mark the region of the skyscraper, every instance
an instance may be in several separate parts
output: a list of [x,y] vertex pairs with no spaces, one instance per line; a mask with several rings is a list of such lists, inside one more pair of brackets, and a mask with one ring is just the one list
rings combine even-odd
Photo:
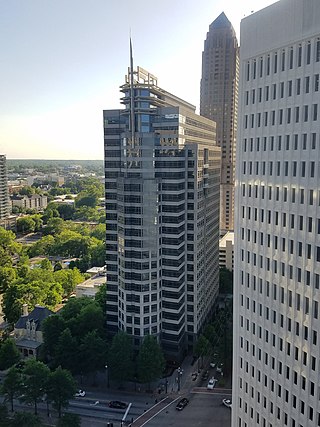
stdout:
[[9,216],[10,212],[9,205],[9,201],[8,184],[7,175],[6,156],[4,155],[0,155],[0,221],[5,219]]
[[270,426],[311,427],[320,425],[319,379],[320,375],[320,323],[319,319],[320,289],[320,174],[319,166],[320,150],[319,82],[320,68],[320,9],[318,0],[282,0],[244,19],[241,24],[239,130],[237,146],[236,187],[234,325],[234,349],[232,427]]
[[133,336],[135,345],[139,345],[145,335],[152,334],[158,338],[166,354],[175,359],[181,359],[188,347],[192,347],[201,327],[210,315],[218,292],[219,250],[219,196],[220,150],[215,144],[215,124],[210,120],[195,114],[195,107],[158,87],[156,77],[139,67],[134,72],[131,64],[125,83],[121,87],[123,109],[104,111],[105,173],[107,233],[106,237],[107,291],[107,329],[112,333],[122,330]]
[[239,67],[239,53],[238,44],[235,32],[230,22],[222,12],[210,26],[204,45],[204,50],[202,56],[202,72],[200,96],[200,114],[216,122],[217,145],[221,147],[222,154],[221,171],[220,200],[220,228],[222,233],[227,230],[233,230],[234,226],[234,178],[237,123],[238,77]]

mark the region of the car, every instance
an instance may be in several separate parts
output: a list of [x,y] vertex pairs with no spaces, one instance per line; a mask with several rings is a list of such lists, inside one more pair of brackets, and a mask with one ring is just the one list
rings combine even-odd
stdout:
[[216,367],[216,363],[212,362],[211,361],[210,366],[211,368],[215,368]]
[[80,389],[75,393],[75,397],[84,397],[86,394],[87,393],[83,390]]
[[224,405],[229,408],[231,409],[232,405],[232,401],[229,399],[223,399],[222,401],[223,405]]
[[112,408],[120,409],[124,409],[128,406],[127,405],[125,402],[119,401],[110,401],[109,403],[109,407]]
[[215,378],[211,378],[208,383],[207,388],[209,390],[215,389],[214,388],[217,381]]
[[176,406],[176,410],[182,411],[180,410],[182,410],[188,405],[189,401],[187,398],[182,398],[178,403]]

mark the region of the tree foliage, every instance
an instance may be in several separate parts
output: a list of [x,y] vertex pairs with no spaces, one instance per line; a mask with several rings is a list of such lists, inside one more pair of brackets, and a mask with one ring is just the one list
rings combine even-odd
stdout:
[[53,407],[57,410],[60,418],[62,413],[62,409],[67,407],[69,405],[69,401],[74,395],[76,391],[75,381],[69,371],[68,371],[59,367],[49,375],[47,390],[48,398],[52,403]]
[[162,376],[163,371],[165,364],[165,360],[161,349],[155,337],[148,335],[144,339],[142,344],[140,347],[137,359],[137,371],[139,380],[143,383],[149,383],[156,380]]
[[14,409],[14,399],[21,395],[22,381],[22,377],[20,372],[14,367],[13,367],[9,369],[9,370],[3,381],[2,385],[0,386],[1,394],[5,395],[5,400],[9,401],[11,405],[11,410],[13,413]]
[[9,368],[19,361],[20,359],[20,354],[18,349],[17,348],[14,340],[10,338],[8,338],[2,342],[0,348],[0,370],[5,370]]
[[22,373],[24,394],[23,395],[22,400],[28,403],[34,404],[34,409],[36,415],[37,413],[37,408],[39,400],[45,395],[46,391],[46,387],[48,380],[50,372],[49,368],[43,363],[32,358],[27,360],[23,369]]
[[120,330],[113,338],[109,352],[108,357],[108,372],[111,378],[118,380],[121,382],[132,378],[134,370],[133,357],[133,349],[132,338],[126,333]]

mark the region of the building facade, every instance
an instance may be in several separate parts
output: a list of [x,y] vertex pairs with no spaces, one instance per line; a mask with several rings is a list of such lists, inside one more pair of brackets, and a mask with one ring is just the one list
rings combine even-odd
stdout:
[[228,269],[229,271],[233,271],[234,269],[234,232],[228,231],[221,239],[220,237],[219,246],[219,267]]
[[320,171],[319,167],[320,149],[320,104],[319,87],[320,65],[320,9],[318,0],[282,0],[244,19],[241,24],[239,133],[237,147],[235,245],[234,340],[232,427],[266,426],[312,427],[320,425],[319,377],[320,373],[320,323],[319,319],[320,289]]
[[36,194],[34,194],[30,196],[22,195],[12,195],[11,197],[11,201],[12,207],[15,206],[19,208],[26,209],[33,209],[37,211],[43,211],[47,206],[47,196]]
[[0,221],[7,219],[10,214],[9,202],[8,183],[7,175],[6,156],[4,155],[0,155]]
[[192,346],[203,325],[210,316],[218,291],[219,253],[219,196],[220,150],[215,143],[215,125],[212,121],[195,114],[195,107],[158,87],[156,78],[140,67],[131,74],[132,66],[121,89],[124,109],[104,111],[105,173],[107,231],[106,240],[107,293],[107,329],[112,333],[122,330],[133,336],[135,345],[139,345],[145,335],[152,334],[158,338],[166,354],[173,359],[180,360],[187,349]]
[[234,184],[237,118],[239,58],[239,51],[238,44],[235,32],[230,22],[224,13],[221,13],[217,19],[210,25],[204,45],[204,49],[202,55],[202,73],[200,95],[200,114],[216,122],[216,133],[217,143],[221,148],[222,155],[221,168],[220,203],[220,228],[222,233],[228,230],[233,230],[234,226]]

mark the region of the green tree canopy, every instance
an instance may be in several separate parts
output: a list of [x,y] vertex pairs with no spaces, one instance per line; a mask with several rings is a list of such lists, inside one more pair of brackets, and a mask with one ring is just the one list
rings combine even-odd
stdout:
[[2,342],[0,348],[0,370],[5,370],[9,368],[19,361],[20,357],[20,354],[17,348],[14,340],[10,338],[8,338]]
[[0,387],[1,394],[5,395],[5,400],[9,401],[11,405],[11,410],[13,413],[14,409],[14,399],[20,396],[22,388],[22,377],[20,372],[14,367],[13,367],[9,369],[9,370],[3,381],[2,385]]
[[106,341],[100,337],[96,331],[89,331],[84,337],[81,341],[80,349],[81,357],[80,361],[81,367],[81,372],[86,373],[95,372],[104,368],[107,360],[107,348]]
[[156,380],[162,376],[163,371],[165,364],[165,360],[161,349],[157,341],[154,336],[148,335],[144,338],[142,345],[140,347],[137,359],[137,371],[139,380],[143,383],[149,383]]
[[79,415],[77,414],[66,413],[62,415],[62,416],[58,421],[57,427],[81,427],[81,419]]
[[22,400],[28,403],[34,404],[34,409],[36,415],[37,413],[37,405],[41,398],[45,395],[46,391],[46,387],[48,380],[50,372],[49,368],[43,363],[32,358],[26,361],[23,370],[22,374],[24,390],[24,394]]
[[1,267],[0,265],[0,293],[4,293],[7,289],[15,280],[17,276],[16,271],[16,269],[12,267]]
[[62,409],[69,405],[69,400],[73,397],[76,392],[76,388],[74,380],[72,376],[69,371],[65,370],[59,367],[49,375],[48,390],[48,396],[49,400],[53,402],[53,406],[58,412],[60,418],[62,413]]
[[108,371],[111,378],[118,380],[121,382],[131,379],[133,376],[134,369],[133,358],[133,349],[132,338],[126,333],[120,330],[113,338],[109,352],[108,357]]
[[66,323],[62,316],[58,315],[52,315],[45,319],[42,323],[42,327],[44,343],[44,351],[47,356],[49,361],[55,358],[56,354],[56,347],[60,337],[62,333],[66,328]]
[[17,230],[22,233],[30,233],[35,231],[36,225],[35,221],[33,220],[31,216],[24,216],[22,217],[17,219]]

